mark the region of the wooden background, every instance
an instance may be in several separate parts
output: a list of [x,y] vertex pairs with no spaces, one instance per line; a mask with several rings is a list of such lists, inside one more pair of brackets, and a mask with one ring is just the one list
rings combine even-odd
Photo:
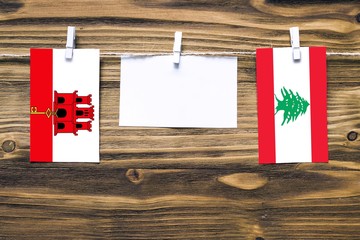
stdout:
[[100,164],[29,164],[29,60],[28,56],[8,57],[3,54],[27,55],[30,48],[64,48],[66,40],[66,29],[69,24],[77,27],[77,48],[100,48],[102,52],[172,52],[174,31],[183,31],[183,51],[207,52],[212,51],[253,51],[257,48],[289,46],[289,28],[293,26],[301,27],[301,46],[326,45],[329,52],[360,52],[360,1],[280,0],[110,0],[106,1],[90,0],[7,0],[0,3],[0,239],[92,239],[229,239],[360,239],[360,139],[357,135],[360,130],[360,56],[328,56],[328,96],[329,164],[288,164],[260,166],[257,162],[257,128],[255,62],[255,55],[238,56],[238,129],[168,129],[118,128],[118,116],[120,61],[118,57],[105,56],[101,57]]

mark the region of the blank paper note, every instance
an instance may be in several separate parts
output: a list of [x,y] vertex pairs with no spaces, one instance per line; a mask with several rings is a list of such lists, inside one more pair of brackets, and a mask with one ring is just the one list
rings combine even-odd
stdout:
[[173,56],[152,56],[150,57],[121,57],[120,105],[119,126],[128,126],[157,127],[192,128],[237,128],[237,57],[182,56],[179,64],[177,65],[172,62]]

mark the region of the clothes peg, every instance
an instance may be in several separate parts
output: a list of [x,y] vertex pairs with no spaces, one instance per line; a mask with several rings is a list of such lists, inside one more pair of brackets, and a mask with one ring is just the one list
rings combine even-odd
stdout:
[[299,31],[299,27],[292,27],[291,29],[290,27],[290,32],[291,44],[293,51],[293,60],[297,61],[301,59],[300,42]]
[[181,49],[182,39],[182,32],[175,32],[174,46],[173,49],[173,61],[175,64],[179,64],[180,62]]
[[75,28],[76,27],[68,26],[67,35],[67,41],[66,45],[65,58],[71,60],[73,56],[73,51],[75,48]]

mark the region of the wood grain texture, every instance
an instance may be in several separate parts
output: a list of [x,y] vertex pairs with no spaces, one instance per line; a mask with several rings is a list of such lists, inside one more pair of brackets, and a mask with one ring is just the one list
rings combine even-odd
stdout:
[[[29,57],[0,57],[0,231],[0,239],[265,239],[360,239],[360,137],[347,139],[349,132],[360,133],[360,56],[328,56],[328,94],[329,164],[285,164],[273,166],[261,166],[257,164],[257,128],[255,66],[255,55],[238,56],[238,129],[118,128],[118,112],[120,71],[120,58],[108,56],[101,57],[100,164],[29,164]],[[253,51],[259,47],[289,46],[289,26],[300,26],[302,46],[326,45],[329,52],[360,52],[360,25],[357,20],[360,9],[359,1],[324,1],[216,0],[212,1],[198,0],[135,0],[121,1],[67,0],[57,1],[35,0],[0,0],[0,54],[28,54],[31,47],[61,48],[65,46],[67,25],[77,25],[77,48],[100,48],[102,52],[172,52],[173,31],[183,31],[183,51],[209,52],[216,51]]]

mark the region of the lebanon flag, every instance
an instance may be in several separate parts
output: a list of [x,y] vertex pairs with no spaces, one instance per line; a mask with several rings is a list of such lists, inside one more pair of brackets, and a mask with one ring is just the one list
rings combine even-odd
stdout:
[[258,125],[259,159],[259,164],[306,162],[328,162],[327,121],[327,99],[326,47],[303,47],[301,50],[301,61],[293,61],[292,48],[275,48],[257,49],[256,56],[257,91],[258,103]]
[[99,162],[99,50],[95,49],[75,49],[71,60],[65,60],[65,49],[30,49],[30,162]]

